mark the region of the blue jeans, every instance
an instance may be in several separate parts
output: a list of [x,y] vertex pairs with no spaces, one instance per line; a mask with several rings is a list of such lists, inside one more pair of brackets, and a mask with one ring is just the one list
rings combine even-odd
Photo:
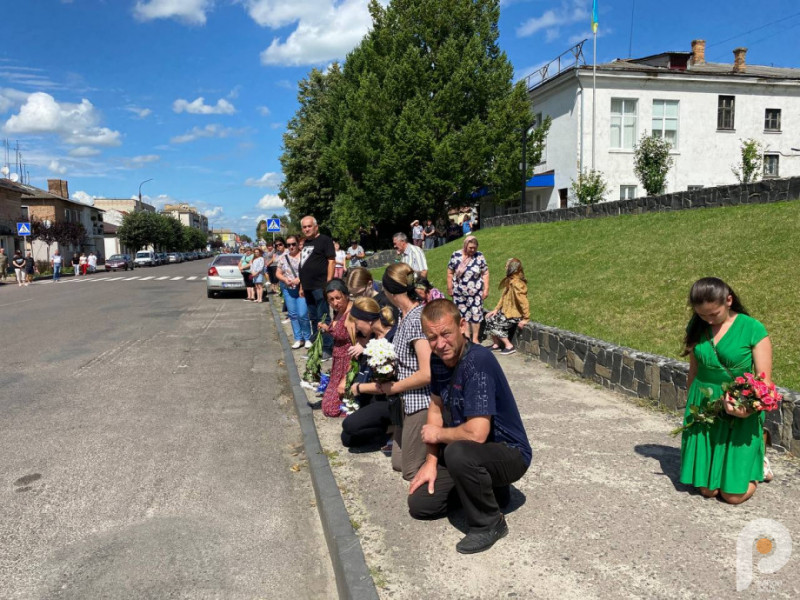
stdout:
[[60,278],[61,266],[59,265],[54,265],[53,270],[53,280],[57,282]]
[[308,308],[305,299],[299,296],[299,288],[292,289],[282,285],[283,294],[292,328],[295,341],[302,341],[311,340],[311,328],[308,316]]
[[[328,304],[323,289],[316,289],[314,290],[304,290],[305,298],[308,309],[308,314],[311,324],[313,335],[315,339],[318,332],[317,324],[323,320],[330,322]],[[333,345],[333,338],[328,334],[323,334],[323,350],[328,353],[332,353]]]

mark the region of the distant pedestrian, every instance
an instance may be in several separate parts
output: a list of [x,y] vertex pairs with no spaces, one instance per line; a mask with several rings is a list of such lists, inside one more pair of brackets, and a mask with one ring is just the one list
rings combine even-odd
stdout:
[[447,242],[453,241],[457,239],[462,236],[461,227],[457,223],[453,221],[448,219],[449,223],[447,227]]
[[472,232],[472,228],[471,219],[469,215],[467,215],[463,218],[461,228],[462,226],[462,235],[467,236]]
[[269,286],[267,292],[273,294],[278,293],[278,284],[279,282],[276,275],[277,269],[277,262],[283,250],[283,244],[278,251],[278,239],[274,242],[266,242],[266,250],[262,251],[262,256],[264,259],[266,272]]
[[[329,308],[325,290],[327,283],[333,279],[336,253],[332,239],[325,235],[319,233],[319,227],[315,217],[308,215],[301,220],[301,227],[305,237],[302,248],[300,265],[301,295],[305,298],[314,336],[318,335],[318,323],[329,320]],[[330,335],[323,334],[323,361],[332,358],[333,340]]]
[[88,272],[91,273],[96,273],[97,261],[98,263],[97,255],[93,251],[89,253],[87,258]]
[[428,219],[425,226],[423,230],[424,248],[427,250],[433,249],[435,245],[436,233],[435,228],[431,219]]
[[24,267],[26,279],[25,286],[29,285],[33,280],[34,274],[37,270],[35,264],[35,262],[30,251],[28,251],[24,260]]
[[16,250],[12,262],[14,268],[16,280],[19,287],[22,287],[24,283],[24,277],[25,259],[19,250]]
[[347,255],[346,251],[342,249],[338,239],[334,237],[333,242],[335,250],[335,259],[334,278],[343,279],[346,268]]
[[78,276],[80,272],[80,267],[79,269],[80,262],[80,258],[78,253],[74,253],[71,262],[73,269],[73,274],[74,276]]
[[349,260],[348,268],[352,269],[363,266],[362,261],[365,257],[364,248],[359,244],[357,240],[353,239],[346,252]]
[[79,268],[81,276],[85,276],[87,272],[88,262],[87,257],[85,253],[81,253],[79,257]]
[[515,258],[507,260],[505,277],[500,284],[499,288],[502,294],[494,310],[486,314],[486,331],[492,338],[494,342],[492,351],[500,350],[500,354],[513,354],[516,350],[510,340],[510,333],[513,326],[523,327],[528,323],[530,316],[530,308],[527,293],[527,284],[521,262]]
[[453,253],[447,268],[447,282],[448,294],[452,297],[468,327],[467,334],[474,344],[480,343],[479,337],[480,325],[484,318],[483,311],[483,300],[488,296],[489,288],[489,270],[484,255],[478,251],[478,241],[474,236],[470,235],[464,239],[463,248]]
[[411,222],[412,232],[412,240],[414,245],[420,248],[423,248],[424,236],[424,230],[418,219]]
[[251,277],[251,268],[250,266],[255,257],[252,249],[248,247],[244,249],[244,253],[239,263],[239,269],[243,277],[247,295],[246,301],[256,301],[255,294],[255,289],[253,280]]
[[8,257],[5,252],[5,248],[0,248],[0,281],[5,282],[7,273],[8,263]]
[[440,217],[441,218],[437,219],[435,230],[436,236],[436,246],[443,246],[446,242],[447,231],[447,227],[444,220]]
[[57,283],[60,279],[60,277],[62,266],[62,257],[59,251],[55,250],[50,262],[53,270],[53,281]]

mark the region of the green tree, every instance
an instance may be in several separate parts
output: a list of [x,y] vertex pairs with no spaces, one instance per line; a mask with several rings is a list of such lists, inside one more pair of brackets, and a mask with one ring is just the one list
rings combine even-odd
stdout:
[[122,245],[133,250],[135,252],[151,244],[155,244],[157,223],[155,217],[159,216],[149,212],[134,212],[124,215],[122,223],[118,230],[117,234]]
[[245,234],[240,234],[239,237],[240,241],[244,243],[251,244],[253,241],[251,237]]
[[732,168],[733,173],[741,184],[746,184],[758,180],[762,166],[763,147],[757,140],[750,138],[746,140],[741,140],[740,153],[740,163]]
[[674,161],[669,153],[672,145],[664,139],[655,137],[644,132],[641,138],[634,148],[634,171],[648,195],[656,195],[662,193],[665,185],[667,175]]
[[579,204],[584,205],[591,205],[603,201],[604,197],[608,190],[608,186],[601,171],[591,170],[587,172],[579,174],[577,180],[572,180],[571,187],[574,200]]

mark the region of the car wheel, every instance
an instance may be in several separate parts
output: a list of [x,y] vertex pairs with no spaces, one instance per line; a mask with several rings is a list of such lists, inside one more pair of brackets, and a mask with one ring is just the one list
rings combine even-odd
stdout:
[[214,292],[210,290],[207,290],[207,298],[214,298],[215,296]]

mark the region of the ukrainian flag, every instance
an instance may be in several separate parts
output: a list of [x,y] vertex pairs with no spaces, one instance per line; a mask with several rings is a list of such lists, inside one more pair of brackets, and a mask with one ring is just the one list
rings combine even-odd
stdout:
[[597,0],[593,0],[592,19],[591,25],[593,33],[597,34],[598,23],[598,19]]

